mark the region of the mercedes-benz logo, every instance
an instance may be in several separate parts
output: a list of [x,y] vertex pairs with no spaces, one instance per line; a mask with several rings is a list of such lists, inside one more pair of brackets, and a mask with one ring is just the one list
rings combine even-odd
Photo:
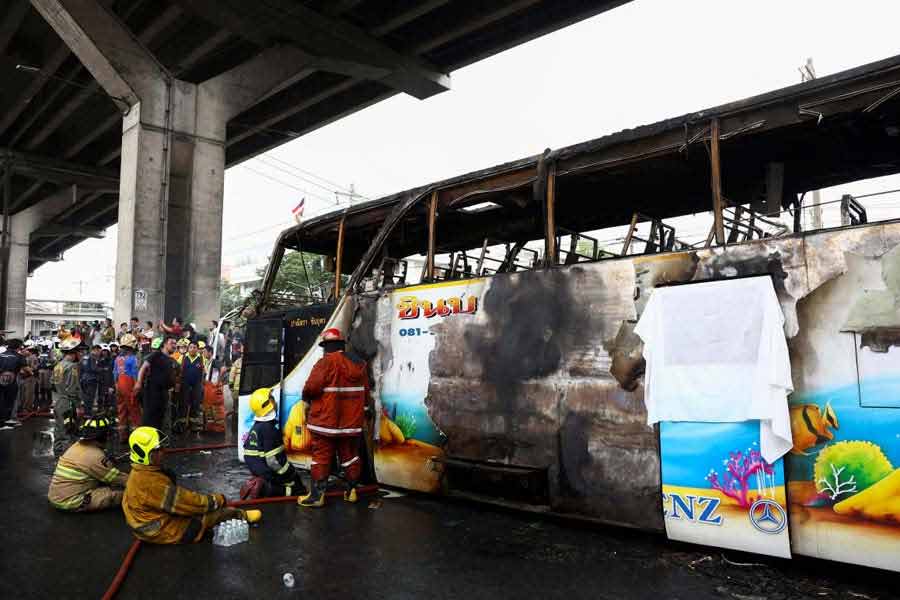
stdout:
[[754,527],[760,532],[770,534],[777,534],[784,530],[787,525],[787,516],[785,510],[780,504],[773,500],[764,498],[755,501],[750,507],[748,516]]

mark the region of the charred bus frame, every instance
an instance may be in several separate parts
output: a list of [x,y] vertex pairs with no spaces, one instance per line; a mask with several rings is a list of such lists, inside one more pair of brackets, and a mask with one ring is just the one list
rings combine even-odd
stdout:
[[[428,471],[436,473],[424,491],[472,494],[483,499],[647,529],[662,530],[658,433],[645,425],[641,380],[644,358],[633,326],[654,286],[662,284],[763,274],[772,275],[783,309],[800,391],[822,376],[803,345],[840,346],[840,336],[852,335],[855,365],[864,349],[881,351],[893,345],[899,327],[864,309],[840,317],[845,323],[820,340],[807,298],[836,292],[824,285],[857,268],[848,255],[869,261],[883,261],[900,242],[900,222],[868,223],[871,216],[855,198],[841,198],[841,226],[804,233],[801,214],[806,191],[900,172],[900,57],[896,57],[740,101],[651,124],[347,208],[288,229],[279,238],[248,326],[249,347],[241,387],[242,398],[257,385],[280,384],[288,395],[315,352],[310,334],[284,358],[276,341],[294,311],[310,310],[349,331],[350,344],[371,361],[376,388],[396,369],[395,334],[389,315],[415,294],[459,283],[462,297],[419,304],[432,314],[464,313],[469,282],[486,290],[477,302],[480,317],[466,325],[448,320],[432,330],[435,346],[426,360],[425,406],[442,440],[441,451],[428,458]],[[335,269],[328,304],[309,298],[278,299],[271,288],[286,250],[323,254]],[[712,214],[697,241],[687,241],[669,221],[699,213]],[[269,323],[268,353],[254,350],[251,329]],[[604,247],[595,232],[617,228],[621,248]],[[417,488],[393,471],[386,483]],[[378,457],[369,456],[375,474],[379,473]],[[900,564],[867,562],[900,570]]]

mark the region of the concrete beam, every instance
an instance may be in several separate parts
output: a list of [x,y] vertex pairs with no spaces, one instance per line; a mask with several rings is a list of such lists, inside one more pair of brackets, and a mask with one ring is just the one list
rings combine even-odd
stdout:
[[262,46],[270,46],[270,39],[278,39],[288,35],[291,43],[311,56],[320,59],[325,69],[329,65],[338,72],[345,73],[351,67],[357,69],[356,75],[381,81],[387,85],[421,99],[450,89],[450,79],[448,75],[414,57],[402,54],[363,30],[337,18],[316,12],[299,3],[286,0],[267,0],[264,6],[253,4],[251,14],[246,4],[225,0],[180,0],[202,17]]
[[363,2],[363,0],[334,0],[328,4],[324,10],[325,14],[336,17],[348,12]]
[[231,31],[221,30],[214,35],[205,40],[184,57],[174,70],[174,74],[179,76],[194,67],[210,54],[232,37]]
[[196,125],[198,135],[224,141],[226,123],[231,119],[282,88],[286,82],[309,73],[312,59],[307,53],[290,46],[280,46],[267,49],[241,64],[202,83],[197,86],[198,121]]
[[[59,109],[43,125],[28,142],[27,148],[33,150],[45,141],[49,136],[70,119],[72,115],[91,99],[103,94],[98,84],[91,84],[73,96]],[[180,7],[172,5],[150,22],[144,30],[138,35],[138,41],[142,44],[148,45],[166,28],[172,25],[182,14]],[[115,122],[121,122],[121,115],[116,115]],[[67,157],[75,156],[67,152]]]
[[387,85],[422,100],[450,89],[450,77],[420,59],[402,54],[363,30],[347,22],[321,14],[303,5],[284,0],[270,0],[272,6],[290,18],[290,25],[286,30],[295,44],[316,55],[365,64],[389,70],[391,75],[379,79]]
[[538,3],[543,0],[517,0],[510,3],[497,5],[496,9],[489,11],[480,11],[477,17],[460,25],[454,29],[448,30],[440,35],[429,38],[413,48],[414,54],[423,54],[493,23]]
[[99,192],[93,191],[88,193],[81,190],[70,188],[69,194],[70,198],[69,204],[52,218],[51,222],[57,223],[61,223],[96,199],[105,193]]
[[71,236],[85,238],[103,238],[105,235],[105,230],[98,228],[94,228],[50,223],[37,229],[29,234],[32,241],[41,238],[67,236]]
[[0,55],[4,55],[8,45],[20,26],[30,7],[26,0],[11,0],[5,9],[5,13],[0,22]]
[[47,262],[61,262],[64,258],[62,254],[56,254],[52,255],[29,255],[29,261],[46,263]]
[[[227,31],[221,31],[208,39],[183,59],[176,70],[176,74],[184,73],[194,67],[232,35]],[[102,123],[89,134],[81,138],[64,151],[65,158],[71,158],[98,138],[111,131],[115,126],[120,125],[122,120],[119,115],[115,115]],[[98,164],[105,165],[119,157],[121,150],[117,147],[101,159]]]
[[[40,104],[31,110],[30,114],[19,123],[9,142],[9,146],[14,147],[19,147],[19,142],[22,138],[38,120],[42,118],[46,112],[64,92],[72,93],[72,87],[62,82],[58,82],[54,89],[46,93],[42,89]],[[82,69],[80,63],[76,63],[68,70],[62,74],[62,78],[68,81],[74,80],[78,75]]]
[[[99,124],[90,132],[86,135],[81,136],[78,140],[63,151],[63,156],[68,159],[76,156],[79,152],[105,134],[109,133],[116,126],[121,125],[122,119],[121,115],[115,114]],[[101,165],[108,163],[100,163]]]
[[428,0],[414,5],[413,7],[396,15],[379,25],[369,30],[370,34],[376,37],[380,37],[405,25],[447,4],[451,0]]
[[34,79],[19,96],[14,104],[0,118],[0,136],[14,123],[30,104],[32,100],[41,90],[48,81],[70,55],[70,51],[64,43],[60,43],[44,64],[40,65],[41,69]]
[[271,127],[288,118],[356,85],[359,81],[354,79],[350,79],[327,88],[316,94],[305,99],[301,102],[293,103],[281,110],[277,110],[267,115],[252,125],[240,126],[244,129],[241,133],[228,137],[227,146],[231,146],[264,130]]
[[18,211],[21,206],[22,206],[44,186],[46,182],[37,179],[26,191],[14,198],[9,207],[10,213],[13,214]]
[[91,73],[107,94],[132,106],[141,103],[142,118],[151,118],[155,122],[161,122],[165,109],[165,99],[158,96],[158,83],[161,77],[167,75],[166,70],[115,15],[96,0],[31,0],[32,4]]
[[82,187],[95,189],[118,190],[119,174],[113,170],[54,159],[35,154],[15,151],[0,148],[0,160],[7,160],[14,173],[38,180],[70,185],[75,184]]
[[[11,139],[9,145],[16,146],[21,138],[55,101],[65,91],[71,91],[71,87],[61,81],[51,93],[42,93],[44,87],[51,78],[56,78],[55,74],[64,61],[72,54],[64,43],[60,43],[57,49],[46,63],[39,65],[38,75],[16,102],[14,110],[4,116],[3,121],[7,125],[0,128],[0,135],[12,123],[16,121],[25,109],[30,106],[33,99],[40,93],[42,101],[38,107],[31,111],[31,115],[20,124],[15,134]],[[75,63],[67,72],[62,74],[60,78],[66,81],[73,81],[79,76],[83,66],[79,63]],[[130,14],[139,5],[135,4],[126,11],[125,15]],[[105,7],[111,6],[113,0],[101,0]],[[28,8],[32,8],[29,2]]]

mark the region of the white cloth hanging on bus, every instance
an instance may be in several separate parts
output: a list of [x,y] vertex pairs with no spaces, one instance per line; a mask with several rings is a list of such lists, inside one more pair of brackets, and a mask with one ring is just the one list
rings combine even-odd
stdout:
[[760,419],[760,454],[771,464],[792,448],[792,441],[787,396],[793,389],[788,351],[783,329],[784,317],[769,276],[656,288],[651,295],[635,330],[644,342],[643,354],[646,360],[644,395],[649,425],[661,421],[733,422]]

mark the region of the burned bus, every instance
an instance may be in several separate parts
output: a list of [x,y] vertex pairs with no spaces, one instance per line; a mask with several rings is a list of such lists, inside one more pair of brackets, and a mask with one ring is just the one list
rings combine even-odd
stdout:
[[[376,410],[365,436],[369,476],[380,484],[667,533],[673,539],[784,556],[797,554],[900,570],[900,344],[900,224],[877,198],[831,197],[814,206],[812,191],[900,172],[900,56],[780,90],[457,177],[311,219],[280,234],[262,287],[251,299],[240,390],[239,430],[250,426],[247,397],[257,386],[276,386],[283,436],[292,463],[308,467],[310,443],[300,402],[301,387],[320,354],[316,337],[326,327],[339,327],[369,364]],[[645,348],[635,329],[651,297],[666,286],[718,282],[723,288],[752,277],[764,277],[776,295],[789,354],[792,391],[787,402],[793,438],[789,453],[770,463],[756,450],[761,429],[750,422],[647,422]],[[328,273],[326,286],[274,286],[282,266],[295,254]],[[737,319],[745,309],[740,299],[728,305]],[[722,341],[741,350],[742,337]]]

